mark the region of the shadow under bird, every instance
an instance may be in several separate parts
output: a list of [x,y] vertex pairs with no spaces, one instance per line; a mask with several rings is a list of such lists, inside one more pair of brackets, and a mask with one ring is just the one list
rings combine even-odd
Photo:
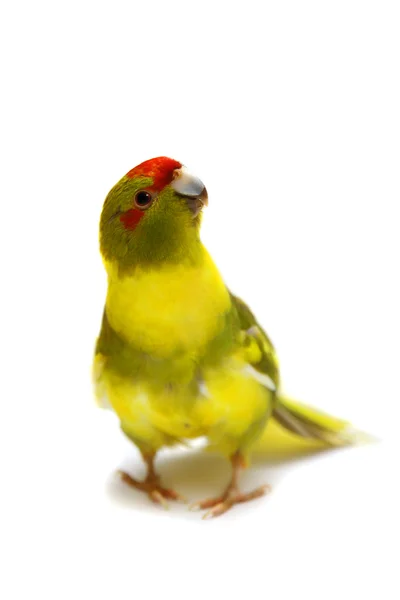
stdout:
[[101,406],[112,408],[119,417],[122,430],[140,450],[148,469],[146,478],[140,482],[124,472],[120,474],[126,483],[148,494],[153,501],[165,505],[167,500],[181,500],[179,493],[163,487],[154,465],[156,454],[161,448],[181,443],[189,439],[206,436],[211,446],[232,461],[231,482],[220,496],[198,502],[195,507],[206,510],[206,518],[221,515],[236,504],[262,496],[269,487],[265,486],[246,493],[239,490],[238,475],[247,463],[249,453],[271,419],[287,430],[304,438],[317,439],[328,445],[342,445],[355,442],[356,436],[345,422],[288,399],[280,393],[278,360],[272,343],[246,304],[230,292],[200,239],[201,211],[208,201],[207,192],[202,182],[177,161],[166,157],[159,157],[144,162],[127,173],[110,191],[104,203],[100,224],[100,247],[108,277],[108,288],[101,330],[96,345],[93,371],[96,394]]

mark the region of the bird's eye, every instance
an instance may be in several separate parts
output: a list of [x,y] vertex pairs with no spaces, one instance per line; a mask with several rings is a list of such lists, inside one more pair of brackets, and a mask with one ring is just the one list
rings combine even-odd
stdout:
[[153,198],[151,194],[148,192],[143,190],[136,193],[134,201],[135,201],[135,205],[140,209],[145,209],[149,207],[152,202]]

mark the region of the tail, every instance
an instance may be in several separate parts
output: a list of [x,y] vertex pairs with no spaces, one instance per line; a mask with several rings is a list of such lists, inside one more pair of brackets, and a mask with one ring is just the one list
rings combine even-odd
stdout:
[[279,396],[278,401],[273,414],[274,419],[285,429],[301,437],[316,440],[331,446],[340,446],[351,445],[366,442],[370,439],[368,435],[353,428],[349,422],[330,416],[308,406],[289,399],[283,396]]

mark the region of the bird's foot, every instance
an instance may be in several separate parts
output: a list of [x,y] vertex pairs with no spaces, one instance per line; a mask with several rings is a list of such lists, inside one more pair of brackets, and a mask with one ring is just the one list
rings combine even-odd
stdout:
[[167,500],[173,500],[182,502],[186,502],[183,496],[171,489],[162,487],[157,476],[148,476],[144,481],[140,481],[133,478],[130,475],[123,471],[118,472],[123,482],[137,489],[146,493],[153,502],[159,504],[168,510],[168,505]]
[[241,493],[236,486],[229,485],[226,490],[221,496],[214,498],[205,500],[191,505],[190,508],[193,510],[210,509],[204,514],[203,519],[207,519],[219,516],[226,512],[236,504],[246,502],[261,497],[270,491],[270,486],[268,485],[261,486],[248,493]]

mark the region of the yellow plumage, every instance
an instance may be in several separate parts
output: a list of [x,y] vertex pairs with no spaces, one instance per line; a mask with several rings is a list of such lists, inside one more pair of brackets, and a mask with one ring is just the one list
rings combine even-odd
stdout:
[[205,435],[212,447],[230,458],[233,468],[232,480],[220,498],[200,503],[200,507],[211,509],[211,517],[221,514],[233,505],[263,495],[265,487],[243,495],[238,489],[237,474],[272,417],[292,435],[315,440],[314,444],[343,444],[354,440],[347,433],[346,423],[284,398],[280,393],[278,361],[271,342],[246,304],[229,292],[221,276],[199,238],[200,212],[207,199],[206,189],[199,179],[188,174],[177,161],[163,157],[143,163],[131,171],[112,189],[105,201],[101,217],[100,236],[101,249],[108,276],[108,289],[101,331],[97,342],[93,373],[98,401],[103,406],[111,406],[120,419],[122,429],[139,448],[148,466],[147,478],[141,483],[125,473],[124,480],[138,489],[147,492],[154,501],[163,503],[165,498],[177,498],[177,493],[162,488],[154,468],[154,458],[160,448]]
[[206,434],[218,449],[228,455],[235,449],[237,443],[252,427],[264,422],[270,412],[265,409],[270,392],[256,381],[246,370],[248,356],[261,352],[252,344],[225,357],[222,365],[202,369],[201,386],[191,386],[196,367],[196,360],[207,345],[220,331],[223,324],[221,317],[230,307],[230,295],[207,251],[203,248],[201,263],[194,267],[184,264],[151,270],[137,270],[133,276],[120,275],[113,265],[106,263],[109,279],[106,307],[109,324],[130,344],[137,345],[139,340],[141,351],[151,354],[154,360],[175,357],[179,350],[179,356],[174,359],[174,381],[176,385],[176,362],[180,362],[179,385],[160,387],[157,382],[132,380],[112,371],[102,370],[102,360],[97,356],[97,365],[103,374],[97,380],[99,394],[106,392],[109,402],[119,417],[124,431],[134,439],[155,448]]
[[128,342],[137,345],[139,340],[142,350],[163,359],[176,353],[177,348],[192,353],[199,353],[206,343],[217,334],[222,325],[220,316],[229,308],[230,300],[229,294],[221,277],[207,252],[204,248],[198,265],[185,264],[167,265],[156,269],[137,268],[133,276],[120,276],[117,267],[110,262],[105,263],[109,278],[106,308],[109,321],[114,330],[122,333]]

